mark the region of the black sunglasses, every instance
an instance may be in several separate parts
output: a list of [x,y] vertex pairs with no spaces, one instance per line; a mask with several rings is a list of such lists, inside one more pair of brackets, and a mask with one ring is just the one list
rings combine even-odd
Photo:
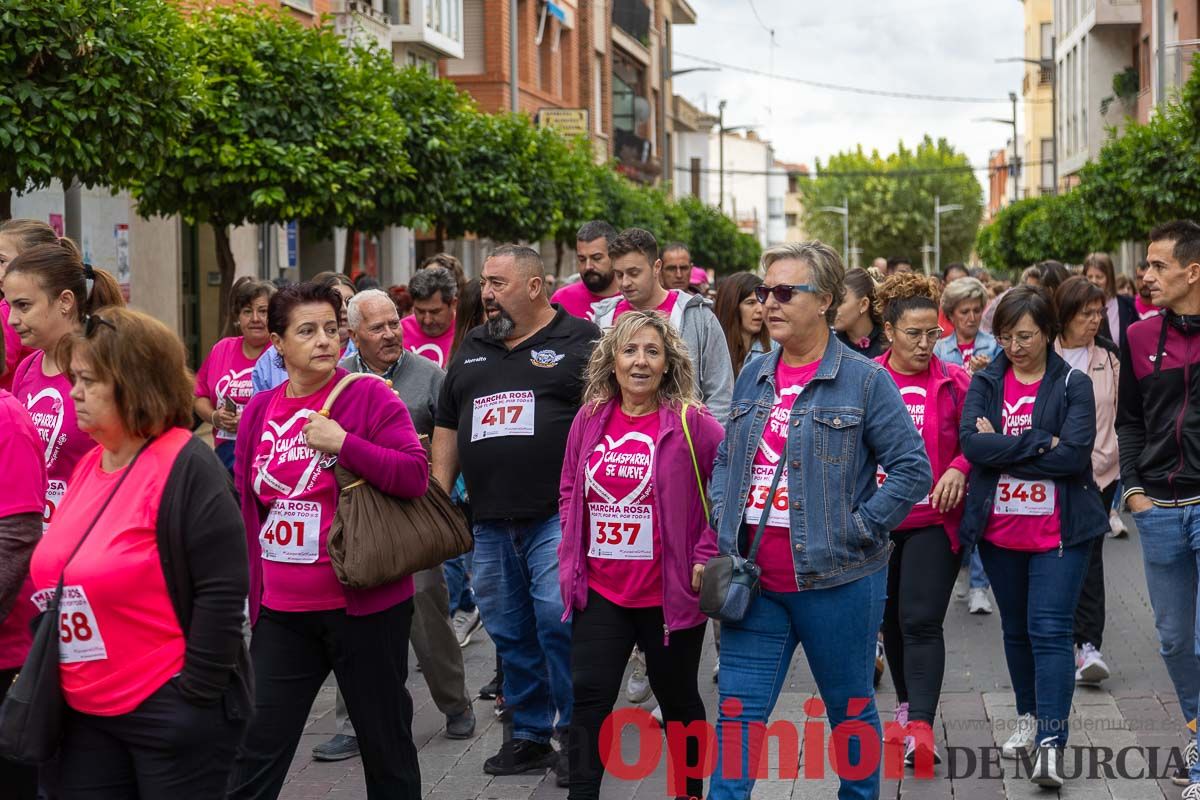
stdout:
[[754,288],[754,295],[760,304],[765,304],[772,293],[779,304],[786,304],[790,302],[796,292],[817,293],[817,289],[809,284],[783,284],[772,286],[761,284]]
[[106,326],[115,332],[117,329],[113,323],[95,314],[91,314],[85,319],[84,328],[84,338],[91,338],[101,325]]

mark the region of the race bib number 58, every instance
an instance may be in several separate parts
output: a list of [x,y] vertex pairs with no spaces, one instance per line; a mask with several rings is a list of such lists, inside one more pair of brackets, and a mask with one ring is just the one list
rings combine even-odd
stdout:
[[482,439],[506,436],[534,436],[535,401],[533,391],[514,391],[498,393],[473,400],[471,437],[470,441],[474,442]]
[[269,515],[260,532],[260,541],[263,559],[282,563],[315,563],[319,555],[319,542],[321,527],[321,508],[320,503],[280,498],[274,501]]
[[[93,610],[82,586],[68,585],[63,587],[59,608],[60,663],[74,663],[105,660],[107,656],[106,648]],[[31,598],[35,605],[43,612],[47,609],[54,592],[53,588],[36,592]]]

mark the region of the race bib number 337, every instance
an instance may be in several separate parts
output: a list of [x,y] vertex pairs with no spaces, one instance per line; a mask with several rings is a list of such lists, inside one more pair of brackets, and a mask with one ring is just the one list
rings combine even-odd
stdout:
[[651,560],[653,556],[653,527],[651,506],[642,504],[636,505],[619,505],[589,502],[590,532],[589,557],[614,560]]
[[533,391],[526,390],[499,393],[474,399],[472,410],[472,424],[470,441],[474,442],[482,439],[509,436],[534,436],[535,401]]

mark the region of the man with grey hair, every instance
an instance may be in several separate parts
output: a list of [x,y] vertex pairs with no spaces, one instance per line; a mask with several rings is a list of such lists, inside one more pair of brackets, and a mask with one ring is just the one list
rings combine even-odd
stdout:
[[455,277],[451,271],[442,266],[431,266],[415,272],[408,285],[408,290],[413,299],[413,313],[401,321],[405,348],[434,362],[438,367],[445,369],[448,362],[453,341],[458,298],[458,285]]
[[563,735],[570,724],[573,700],[570,654],[571,634],[559,588],[557,550],[562,535],[558,513],[559,485],[568,434],[580,406],[586,366],[599,331],[595,325],[549,303],[544,290],[544,268],[537,252],[526,246],[501,245],[482,264],[481,294],[487,322],[468,333],[453,356],[439,401],[434,433],[432,476],[444,487],[451,487],[460,468],[471,500],[475,536],[474,587],[483,622],[504,665],[503,695],[512,714],[513,736],[483,766],[488,774],[508,775],[555,767],[560,787],[567,785],[566,757],[553,749],[551,739]]
[[[355,294],[347,304],[347,318],[351,336],[357,347],[357,353],[343,360],[339,366],[349,371],[376,374],[390,381],[393,389],[407,407],[415,429],[426,442],[433,431],[435,410],[445,373],[430,361],[405,352],[400,319],[394,303],[388,294],[375,288]],[[441,565],[414,574],[414,610],[411,641],[418,663],[434,702],[446,718],[445,737],[465,740],[474,734],[476,722],[466,685],[462,651],[450,620],[448,590]],[[336,736],[314,748],[313,755],[317,760],[339,760],[357,755],[358,747],[353,726],[339,692],[335,706]]]

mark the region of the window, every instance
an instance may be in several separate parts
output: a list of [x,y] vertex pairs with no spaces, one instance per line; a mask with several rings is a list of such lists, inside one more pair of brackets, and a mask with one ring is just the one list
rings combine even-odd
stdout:
[[448,59],[446,63],[446,71],[448,75],[478,75],[485,72],[485,33],[484,4],[483,0],[463,0],[463,48],[464,54],[462,59]]
[[1040,36],[1041,48],[1039,57],[1042,59],[1048,59],[1052,58],[1053,42],[1053,27],[1052,23],[1041,23],[1040,28]]
[[1053,138],[1041,138],[1040,143],[1040,187],[1043,192],[1051,191],[1053,187],[1053,174],[1054,142]]
[[772,218],[777,218],[783,215],[783,198],[775,197],[770,197],[768,200],[768,216]]
[[794,213],[789,213],[785,215],[785,223],[788,228],[793,228],[798,226],[798,215]]

